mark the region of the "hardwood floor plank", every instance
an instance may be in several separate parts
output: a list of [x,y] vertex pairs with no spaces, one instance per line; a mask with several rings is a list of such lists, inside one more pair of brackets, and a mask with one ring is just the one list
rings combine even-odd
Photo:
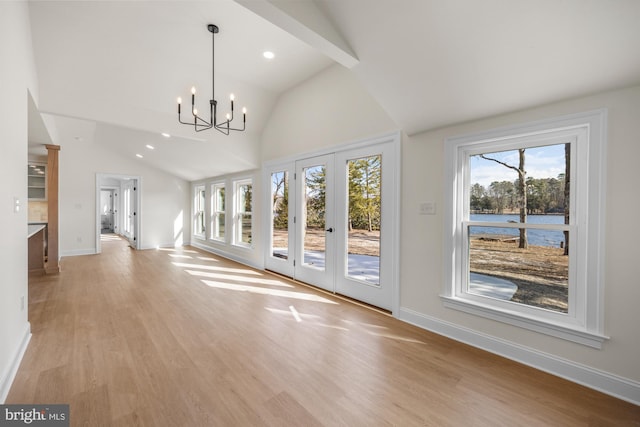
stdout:
[[158,426],[467,426],[558,426],[640,426],[640,408],[581,386],[409,325],[389,316],[271,274],[255,270],[192,248],[133,251],[122,241],[103,241],[103,254],[64,258],[60,275],[29,278],[29,314],[33,335],[6,403],[70,403],[71,425]]

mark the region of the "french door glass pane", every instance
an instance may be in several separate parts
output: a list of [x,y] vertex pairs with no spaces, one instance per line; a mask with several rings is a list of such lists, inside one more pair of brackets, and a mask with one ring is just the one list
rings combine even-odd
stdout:
[[288,172],[283,171],[272,173],[271,178],[272,210],[272,256],[284,259],[288,259],[288,245],[289,239],[288,230],[289,208],[288,204],[289,200],[289,176]]
[[381,156],[377,155],[347,161],[348,171],[348,223],[349,227],[348,236],[348,242],[346,246],[348,263],[347,277],[376,285],[380,285],[380,242],[381,220]]
[[304,230],[303,249],[303,264],[324,270],[325,266],[325,261],[326,245],[325,238],[326,196],[326,169],[324,165],[319,165],[310,167],[304,168],[304,197],[305,199],[303,217]]

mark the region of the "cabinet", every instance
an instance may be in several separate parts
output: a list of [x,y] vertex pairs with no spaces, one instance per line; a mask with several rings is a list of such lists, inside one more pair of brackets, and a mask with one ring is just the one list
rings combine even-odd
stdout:
[[34,163],[30,163],[28,166],[28,200],[47,200],[46,175],[46,165]]

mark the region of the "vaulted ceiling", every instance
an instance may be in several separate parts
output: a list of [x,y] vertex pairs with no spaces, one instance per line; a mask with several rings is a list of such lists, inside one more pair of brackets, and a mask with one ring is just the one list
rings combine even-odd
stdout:
[[[605,90],[640,83],[640,2],[633,0],[229,0],[181,1],[30,1],[30,12],[34,51],[39,81],[39,120],[34,120],[30,137],[33,147],[48,140],[43,122],[54,144],[73,139],[89,144],[100,144],[127,156],[143,153],[142,161],[188,180],[254,168],[260,166],[260,136],[279,95],[334,64],[349,69],[395,121],[407,134]],[[176,97],[181,96],[189,103],[190,87],[196,85],[201,110],[207,108],[211,90],[211,36],[205,25],[218,24],[220,32],[216,37],[216,98],[224,110],[230,93],[235,93],[237,107],[248,107],[248,131],[227,136],[211,131],[195,133],[192,128],[177,124]],[[266,49],[276,53],[271,61],[261,55]],[[145,144],[156,146],[154,151],[145,151]]]

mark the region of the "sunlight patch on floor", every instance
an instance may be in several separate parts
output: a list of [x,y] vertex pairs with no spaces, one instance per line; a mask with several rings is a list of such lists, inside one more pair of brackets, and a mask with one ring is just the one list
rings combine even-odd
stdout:
[[195,257],[200,260],[207,261],[219,262],[220,261],[214,258],[209,257],[205,257],[199,256],[201,257]]
[[120,235],[115,234],[101,234],[100,236],[100,240],[103,241],[119,241],[123,239],[119,236]]
[[177,262],[172,262],[172,264],[178,267],[199,269],[215,271],[221,271],[225,272],[242,274],[251,275],[263,276],[263,274],[249,269],[232,268],[212,266],[200,264],[183,263]]
[[184,253],[189,253],[198,254],[198,252],[197,251],[180,248],[165,248],[159,247],[155,249],[159,251],[173,252]]
[[193,259],[193,257],[189,255],[177,254],[168,254],[170,257],[175,258],[192,259]]
[[[320,316],[311,314],[300,313],[296,311],[298,315],[301,320],[299,321],[294,317],[295,320],[299,322],[308,322],[307,325],[319,326],[322,327],[340,330],[341,331],[349,331],[349,329],[344,327],[334,325],[330,325],[325,323],[319,322],[324,319]],[[294,306],[290,306],[289,310],[278,309],[269,307],[263,307],[268,311],[273,314],[284,316],[288,318],[292,318],[292,313],[291,308]]]
[[240,275],[225,274],[219,273],[207,272],[192,270],[184,270],[188,273],[195,276],[204,277],[215,279],[245,282],[249,283],[267,285],[277,286],[281,287],[294,288],[294,286],[277,280],[273,280],[253,277],[249,277]]
[[413,343],[422,344],[426,344],[425,342],[414,339],[391,334],[387,334],[370,331],[365,331],[370,335],[377,336],[385,338],[393,339],[394,340]]
[[206,285],[215,288],[237,291],[253,293],[272,296],[297,299],[338,305],[338,303],[317,295],[312,294],[288,291],[244,285],[233,284],[207,280],[202,280]]

